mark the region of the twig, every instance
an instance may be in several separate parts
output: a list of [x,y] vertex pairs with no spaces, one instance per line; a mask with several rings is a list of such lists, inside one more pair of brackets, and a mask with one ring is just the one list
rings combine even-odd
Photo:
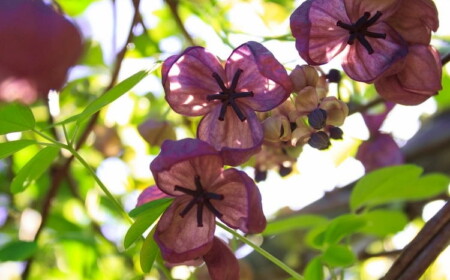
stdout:
[[408,245],[392,266],[383,279],[384,280],[412,280],[419,279],[428,267],[447,246],[450,240],[450,200],[448,200],[446,204],[433,218],[428,221],[416,237]]
[[188,41],[191,46],[196,45],[191,35],[188,33],[178,12],[178,2],[175,0],[165,0],[165,1],[169,7],[170,10],[178,27],[187,41]]
[[379,97],[375,99],[366,104],[358,106],[354,108],[350,108],[349,116],[350,115],[356,113],[360,113],[364,112],[373,107],[385,101],[383,98]]
[[[52,182],[44,200],[41,213],[42,221],[36,233],[35,240],[37,240],[46,224],[50,212],[51,204],[68,173],[71,164],[75,157],[72,155],[66,160],[62,166],[53,168],[52,171]],[[132,23],[129,32],[127,40],[121,51],[117,54],[116,61],[111,76],[110,82],[103,92],[105,92],[113,88],[117,81],[121,66],[127,50],[127,45],[134,39],[133,30],[139,19],[139,8],[140,0],[133,0],[135,10]],[[75,149],[76,150],[80,149],[83,145],[88,137],[98,119],[99,113],[99,112],[93,115],[76,144]],[[34,258],[30,258],[28,261],[22,274],[22,279],[25,280],[28,278]]]
[[450,53],[448,53],[443,57],[442,57],[441,61],[442,65],[444,65],[450,61]]

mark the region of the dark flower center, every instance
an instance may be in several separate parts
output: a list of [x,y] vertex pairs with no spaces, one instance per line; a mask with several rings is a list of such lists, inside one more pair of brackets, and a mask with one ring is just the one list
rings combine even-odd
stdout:
[[195,182],[196,190],[193,190],[176,185],[174,190],[182,192],[193,197],[192,199],[180,213],[180,216],[183,217],[192,209],[195,204],[197,205],[197,221],[198,227],[203,227],[203,207],[206,206],[216,217],[221,218],[222,214],[212,205],[210,201],[211,199],[218,200],[224,200],[224,195],[208,192],[206,192],[201,184],[199,176],[195,176]]
[[234,75],[231,84],[229,88],[226,87],[223,81],[219,75],[215,71],[212,75],[218,84],[222,91],[217,94],[208,95],[207,98],[208,101],[217,100],[222,100],[222,106],[218,120],[223,121],[226,113],[227,107],[231,106],[238,117],[241,121],[245,121],[246,117],[241,110],[236,102],[237,98],[247,97],[251,97],[254,95],[253,92],[236,92],[236,89],[238,82],[240,76],[243,71],[242,69],[238,69]]
[[336,25],[344,29],[348,30],[350,35],[347,44],[352,45],[356,39],[366,48],[369,54],[372,54],[374,51],[372,47],[365,37],[377,38],[386,39],[386,33],[377,33],[366,30],[371,26],[381,17],[382,13],[378,10],[375,15],[370,19],[370,12],[365,12],[363,16],[357,20],[355,24],[347,24],[340,21],[337,22]]
[[311,127],[312,127],[317,130],[319,130],[323,128],[325,126],[327,117],[327,112],[324,110],[320,108],[317,108],[308,114],[308,121]]

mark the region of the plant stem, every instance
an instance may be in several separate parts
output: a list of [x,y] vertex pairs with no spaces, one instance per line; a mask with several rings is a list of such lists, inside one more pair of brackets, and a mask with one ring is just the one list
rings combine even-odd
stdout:
[[256,245],[248,239],[235,231],[220,223],[216,223],[218,226],[230,233],[237,238],[243,242],[251,247],[260,254],[283,270],[287,273],[293,277],[293,279],[300,280],[304,280],[304,277],[296,272],[291,268],[285,264],[285,263],[278,259],[262,248]]
[[97,183],[104,193],[112,202],[120,213],[124,216],[125,220],[127,220],[132,225],[133,221],[128,215],[117,200],[114,197],[108,189],[99,178],[95,172],[84,159],[76,150],[71,147],[67,146],[66,148],[70,151],[75,158],[89,171]]

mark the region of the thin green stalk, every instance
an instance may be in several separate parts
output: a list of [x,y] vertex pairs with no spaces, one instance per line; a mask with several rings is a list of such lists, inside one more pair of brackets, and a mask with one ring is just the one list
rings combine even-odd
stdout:
[[216,223],[217,225],[233,235],[234,236],[251,247],[260,254],[283,270],[287,273],[293,277],[293,279],[300,280],[304,280],[304,277],[296,272],[291,268],[288,266],[283,262],[275,257],[265,250],[251,242],[250,240],[243,236],[239,234],[235,231],[220,223]]
[[114,197],[103,183],[99,178],[95,172],[84,159],[76,150],[71,147],[67,146],[68,149],[79,162],[89,171],[94,178],[96,182],[105,194],[113,203],[119,211],[130,224],[134,223],[133,222],[133,221],[128,215],[117,200]]

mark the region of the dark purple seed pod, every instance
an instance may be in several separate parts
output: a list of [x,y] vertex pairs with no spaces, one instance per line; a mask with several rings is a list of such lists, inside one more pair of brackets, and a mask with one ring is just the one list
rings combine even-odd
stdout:
[[315,148],[320,150],[324,150],[328,148],[331,144],[329,137],[325,132],[321,131],[320,131],[312,134],[308,142],[309,145]]

